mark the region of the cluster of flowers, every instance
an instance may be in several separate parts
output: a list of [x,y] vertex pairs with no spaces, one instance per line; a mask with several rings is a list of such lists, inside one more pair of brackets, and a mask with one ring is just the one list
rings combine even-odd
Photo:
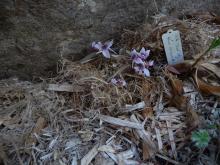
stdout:
[[149,56],[150,52],[150,50],[145,50],[145,48],[143,48],[139,51],[141,52],[137,52],[134,48],[131,52],[132,66],[132,67],[135,71],[137,73],[146,77],[149,77],[150,75],[149,69],[148,68],[152,66],[153,66],[154,62],[154,61],[150,60],[152,61],[146,61]]
[[[154,62],[155,61],[147,61],[148,56],[149,58],[150,50],[145,50],[144,46],[140,51],[141,52],[138,52],[134,49],[132,50],[130,54],[132,61],[132,67],[135,71],[137,73],[146,77],[148,77],[150,76],[149,67],[153,66]],[[113,41],[108,41],[104,43],[98,42],[94,42],[92,43],[92,47],[99,51],[97,52],[102,54],[105,58],[110,58],[110,52],[116,53],[111,49],[112,44],[113,46]],[[124,80],[120,79],[113,78],[111,81],[112,84],[122,86],[126,86],[126,82]]]

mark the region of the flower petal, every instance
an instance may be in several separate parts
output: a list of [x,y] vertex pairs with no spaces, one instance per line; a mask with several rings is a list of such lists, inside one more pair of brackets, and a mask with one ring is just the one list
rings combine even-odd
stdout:
[[102,53],[104,57],[109,58],[110,58],[110,54],[109,50],[105,49],[101,51],[103,52]]
[[142,49],[140,51],[141,54],[146,54],[145,48],[143,46]]
[[148,62],[149,67],[150,66],[153,66],[154,65],[154,61],[152,60]]
[[132,59],[138,56],[140,54],[134,49],[133,49],[130,54]]
[[126,86],[127,84],[125,80],[122,80],[121,84],[122,82],[122,86]]
[[112,78],[111,81],[112,84],[115,85],[122,86],[126,86],[126,84],[127,84],[125,80],[121,79]]
[[149,56],[150,52],[150,50],[146,50],[146,52],[147,58]]
[[112,84],[116,85],[117,84],[117,80],[114,78],[112,78],[111,81]]
[[109,41],[108,41],[104,43],[104,44],[108,50],[113,44],[113,40]]
[[142,74],[142,70],[139,68],[141,67],[135,66],[134,69],[136,73],[141,74]]
[[97,42],[93,42],[92,45],[92,47],[97,49],[97,50],[101,51],[102,47],[102,43],[101,42],[95,43]]
[[144,60],[148,58],[150,51],[151,50],[145,50],[145,48],[143,46],[140,52],[140,57]]
[[149,77],[150,75],[150,73],[148,69],[144,68],[143,71],[144,76]]
[[133,62],[137,64],[144,64],[144,63],[141,58],[137,57],[133,59]]

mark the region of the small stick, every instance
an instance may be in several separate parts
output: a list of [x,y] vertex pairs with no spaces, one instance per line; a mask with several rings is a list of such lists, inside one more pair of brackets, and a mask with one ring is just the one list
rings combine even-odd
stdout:
[[98,151],[99,143],[97,144],[81,159],[81,165],[86,165],[90,164],[90,163],[94,157],[98,154]]
[[143,128],[142,124],[140,124],[138,123],[125,120],[124,120],[117,118],[112,117],[104,115],[99,115],[100,119],[108,123],[124,127],[139,129],[143,129]]
[[165,160],[176,165],[182,165],[182,164],[178,162],[167,157],[160,154],[156,154],[156,156]]
[[193,63],[191,68],[195,67],[200,60],[208,53],[209,49],[206,50],[200,54],[200,56],[196,59],[194,63]]

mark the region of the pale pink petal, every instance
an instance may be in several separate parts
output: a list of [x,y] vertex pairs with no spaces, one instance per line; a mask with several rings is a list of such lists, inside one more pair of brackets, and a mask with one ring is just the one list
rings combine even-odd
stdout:
[[121,79],[118,79],[118,83],[123,86],[127,85],[126,84],[125,80]]
[[104,43],[104,44],[108,50],[113,44],[113,40],[109,41],[108,41]]
[[150,73],[148,69],[144,68],[143,71],[144,76],[149,77],[150,75]]
[[145,50],[145,48],[142,48],[140,52],[141,58],[144,60],[148,58],[149,56],[150,50]]
[[154,65],[154,61],[152,60],[148,62],[149,67],[150,66],[153,66]]
[[145,54],[146,52],[144,47],[142,47],[142,49],[140,51],[141,54]]
[[139,64],[144,64],[144,63],[141,58],[134,58],[133,61],[134,63]]
[[149,56],[150,52],[150,50],[146,50],[146,55]]
[[95,47],[96,43],[97,42],[92,42],[92,47]]
[[102,50],[102,53],[104,57],[109,58],[110,58],[110,55],[109,50],[105,49],[106,50]]
[[133,49],[130,54],[132,58],[134,58],[138,56],[140,54],[134,49]]
[[114,77],[112,80],[111,78],[111,83],[115,85],[117,84],[117,81]]
[[134,69],[136,73],[141,74],[142,74],[142,72],[140,68],[140,67],[135,66]]
[[126,86],[127,84],[125,80],[122,80],[122,86]]
[[92,47],[100,51],[101,51],[102,47],[102,43],[101,42],[95,43],[97,42],[93,42],[92,45]]
[[124,86],[126,86],[126,84],[125,80],[121,79],[117,79],[113,78],[112,80],[111,78],[111,83],[115,85]]

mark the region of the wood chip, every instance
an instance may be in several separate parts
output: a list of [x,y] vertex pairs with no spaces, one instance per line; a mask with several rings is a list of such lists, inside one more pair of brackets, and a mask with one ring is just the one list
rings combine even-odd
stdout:
[[149,155],[148,146],[144,143],[142,143],[142,151],[143,155],[142,153],[143,159],[144,162],[146,160],[149,159],[150,156]]
[[125,127],[139,129],[143,129],[143,128],[142,124],[140,124],[138,123],[125,120],[124,120],[117,118],[112,117],[104,115],[99,115],[100,119],[103,121],[111,124],[120,126]]
[[83,92],[84,90],[84,88],[78,85],[74,84],[75,85],[63,84],[49,84],[47,89],[50,91],[65,92]]
[[39,134],[42,129],[46,126],[46,122],[45,118],[41,117],[39,117],[36,123],[34,128],[31,133],[30,137],[26,140],[26,144],[28,145],[35,144],[37,142],[36,138],[32,137],[33,134]]
[[171,128],[171,124],[170,121],[166,121],[167,126],[168,130],[169,138],[171,145],[172,152],[175,159],[177,159],[176,144],[175,144],[173,132]]
[[109,145],[103,145],[99,147],[98,150],[98,151],[107,152],[116,153],[115,149],[111,146]]
[[71,165],[77,165],[78,164],[77,161],[77,156],[75,155],[73,155],[71,163]]
[[112,153],[108,152],[106,152],[107,155],[117,164],[118,164],[118,160],[116,155]]
[[115,162],[111,159],[110,159],[108,155],[104,154],[103,153],[105,152],[101,153],[96,156],[93,164],[96,165],[115,165]]
[[74,117],[71,115],[69,114],[75,114],[76,115],[76,113],[75,109],[69,109],[62,112],[62,113],[65,119],[70,122],[78,122],[76,123],[83,122],[88,122],[89,120],[89,118],[80,118],[79,116],[74,116]]
[[81,165],[88,165],[98,153],[99,144],[97,144],[84,156],[81,160]]
[[[155,145],[153,141],[151,140],[150,135],[147,131],[144,130],[146,129],[142,129],[140,130],[136,129],[135,131],[138,135],[143,141],[143,142],[146,146],[147,150],[147,154],[146,152],[145,155],[144,155],[146,159],[147,159],[153,156],[156,152],[156,150],[157,150]],[[131,119],[131,120],[137,123],[139,123],[139,122],[135,115],[134,114],[130,117]]]
[[143,109],[145,106],[145,102],[143,101],[136,104],[132,105],[126,105],[125,108],[121,109],[126,112],[130,112],[138,109]]
[[118,154],[117,153],[118,160],[118,164],[121,165],[130,164],[135,164],[133,165],[138,164],[139,164],[138,162],[131,159],[132,158],[136,155],[137,155],[137,150],[135,146],[132,146],[131,149],[129,149],[125,151],[121,152]]
[[161,137],[160,130],[155,127],[156,136],[158,143],[158,149],[161,150],[162,150],[163,146],[162,140]]

